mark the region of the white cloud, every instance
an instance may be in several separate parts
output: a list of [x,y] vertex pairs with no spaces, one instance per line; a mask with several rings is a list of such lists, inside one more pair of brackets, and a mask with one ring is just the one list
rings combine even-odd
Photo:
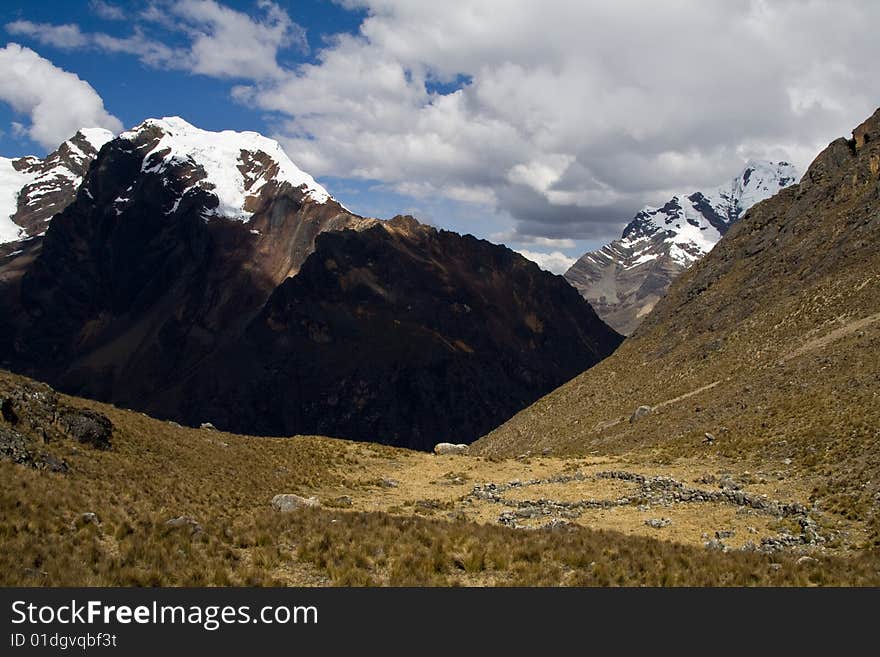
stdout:
[[[789,159],[802,167],[830,140],[845,133],[877,107],[880,87],[874,64],[880,59],[880,42],[866,25],[880,24],[880,3],[855,0],[679,0],[673,3],[648,3],[638,0],[448,0],[438,4],[405,0],[340,0],[344,5],[368,10],[358,32],[330,37],[312,61],[290,70],[278,62],[284,48],[307,48],[305,34],[282,8],[264,0],[249,14],[210,0],[151,3],[139,15],[140,32],[125,36],[85,35],[90,47],[132,53],[149,64],[239,81],[231,92],[238,102],[279,115],[276,134],[299,165],[315,174],[378,180],[387,188],[421,197],[432,195],[484,205],[516,221],[517,243],[533,238],[590,240],[613,236],[642,204],[664,202],[669,192],[718,185],[738,170],[747,158]],[[155,28],[175,31],[185,42],[174,47],[147,35]],[[433,85],[461,79],[468,81],[454,93],[432,93]],[[75,31],[34,33],[34,38],[77,41]]]
[[[277,61],[278,52],[287,48],[308,49],[305,31],[275,3],[264,0],[255,3],[262,16],[256,17],[226,7],[212,0],[181,0],[151,4],[138,15],[142,23],[135,23],[131,34],[123,37],[100,32],[86,34],[75,24],[57,25],[20,20],[6,24],[6,30],[12,34],[29,37],[42,44],[65,49],[89,49],[112,53],[123,53],[136,56],[146,65],[158,68],[177,69],[217,78],[257,80],[279,79],[286,74]],[[146,27],[156,24],[166,30],[182,32],[190,43],[185,47],[171,47],[158,38],[148,36]],[[100,16],[109,17],[118,7],[97,3],[92,7]]]
[[280,77],[283,72],[277,61],[278,50],[293,47],[307,50],[308,46],[304,30],[290,19],[289,15],[276,4],[265,0],[261,0],[256,4],[263,14],[261,18],[253,18],[247,14],[223,6],[212,0],[179,0],[168,5],[168,11],[173,18],[180,20],[191,39],[188,68],[194,73],[223,78],[271,79]]
[[33,51],[11,42],[0,50],[0,101],[7,102],[15,111],[29,115],[30,124],[26,129],[29,137],[48,149],[54,148],[82,127],[102,127],[118,133],[122,128],[121,121],[105,110],[102,99],[90,85],[74,74],[60,69]]
[[90,0],[89,5],[91,11],[99,17],[108,20],[118,21],[121,20],[125,20],[126,16],[125,12],[121,7],[102,0]]
[[515,165],[508,171],[507,178],[510,182],[527,186],[541,193],[547,192],[563,175],[576,158],[572,155],[557,153],[549,153],[527,163],[520,163]]
[[[739,169],[747,157],[786,157],[803,166],[830,140],[844,133],[873,111],[880,97],[880,82],[872,64],[880,59],[880,41],[858,25],[880,24],[880,3],[819,0],[810,3],[733,0],[666,3],[499,0],[449,0],[443,3],[414,3],[403,0],[349,0],[345,4],[369,9],[358,35],[341,36],[318,54],[318,61],[289,72],[284,79],[238,87],[234,93],[241,102],[290,116],[280,135],[319,174],[374,178],[401,189],[433,189],[442,194],[471,187],[491,191],[499,210],[517,218],[519,235],[587,239],[613,234],[642,204],[662,202],[668,191],[718,185]],[[452,95],[430,94],[426,82],[453,80],[462,75],[470,82]]]
[[513,231],[495,232],[489,236],[492,241],[503,243],[516,242],[525,246],[535,246],[544,248],[559,249],[572,249],[576,247],[576,242],[569,238],[565,238],[557,239],[538,236],[523,236]]
[[559,251],[554,251],[550,253],[532,251],[520,248],[517,252],[539,265],[542,269],[558,274],[563,274],[575,263],[576,259],[568,256]]
[[41,44],[68,49],[85,47],[90,40],[83,34],[78,26],[74,24],[54,25],[33,22],[25,20],[18,20],[5,25],[6,29],[10,34],[18,36],[27,36],[38,40]]

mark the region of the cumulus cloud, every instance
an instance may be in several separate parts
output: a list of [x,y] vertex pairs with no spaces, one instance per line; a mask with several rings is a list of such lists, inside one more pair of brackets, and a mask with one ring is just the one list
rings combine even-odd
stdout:
[[[880,87],[874,64],[880,57],[880,43],[864,25],[880,24],[880,3],[863,0],[682,0],[651,4],[636,0],[479,0],[414,3],[409,0],[341,0],[342,5],[367,11],[357,33],[331,36],[307,63],[291,68],[278,63],[283,48],[307,48],[305,34],[279,5],[263,1],[249,14],[210,0],[152,3],[139,14],[141,32],[100,43],[96,35],[84,35],[90,47],[129,52],[156,66],[177,67],[218,78],[237,79],[231,95],[239,102],[278,117],[276,135],[300,165],[315,174],[375,180],[387,188],[419,198],[434,195],[489,207],[515,221],[514,241],[527,248],[531,239],[590,240],[613,237],[641,205],[665,201],[672,193],[717,185],[732,176],[750,158],[787,159],[802,167],[830,140],[845,133],[877,107]],[[150,26],[175,31],[185,44],[173,48],[145,36]],[[71,30],[33,31],[34,38],[74,43],[81,35]]]
[[575,263],[576,259],[568,256],[559,251],[554,251],[549,253],[543,252],[538,252],[520,248],[517,252],[537,264],[544,270],[557,274],[563,274]]
[[[491,191],[499,210],[516,218],[518,236],[589,239],[614,235],[642,204],[664,201],[673,192],[718,184],[737,171],[749,157],[786,158],[804,167],[824,144],[857,124],[878,105],[880,82],[873,65],[880,57],[880,42],[856,25],[880,24],[880,5],[871,2],[726,0],[714,2],[649,3],[619,0],[613,2],[454,0],[442,3],[413,3],[402,0],[348,0],[347,5],[369,9],[358,35],[340,37],[318,54],[318,61],[290,72],[285,79],[239,87],[233,92],[240,101],[291,117],[281,131],[285,144],[319,174],[375,178],[400,187],[462,191],[469,187]],[[469,82],[452,94],[432,93],[433,84],[465,78]]]
[[30,125],[13,124],[13,130],[25,132],[32,139],[48,149],[54,148],[82,127],[102,127],[118,133],[123,127],[117,118],[106,111],[102,100],[94,88],[74,74],[59,68],[33,51],[13,42],[0,50],[0,101],[7,102],[15,111],[29,115]]
[[[187,33],[191,40],[186,67],[194,73],[223,78],[270,79],[279,77],[284,73],[277,62],[278,50],[295,47],[305,51],[308,47],[305,32],[286,12],[273,2],[262,0],[256,3],[263,15],[257,18],[221,5],[213,0],[179,0],[164,5],[169,17],[180,22],[179,27]],[[162,14],[163,6],[154,5],[154,10]]]

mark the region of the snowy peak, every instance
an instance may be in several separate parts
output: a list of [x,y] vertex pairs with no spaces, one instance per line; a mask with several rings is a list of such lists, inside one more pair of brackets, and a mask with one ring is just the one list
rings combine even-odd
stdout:
[[179,117],[166,117],[161,119],[148,119],[132,130],[119,135],[121,139],[132,141],[146,151],[143,155],[141,172],[170,175],[184,182],[174,206],[168,211],[175,209],[183,197],[195,190],[202,190],[215,196],[218,202],[215,208],[207,210],[204,214],[245,221],[250,219],[261,196],[266,192],[278,190],[286,184],[302,192],[305,198],[317,203],[325,203],[332,198],[311,176],[301,170],[291,161],[278,142],[255,132],[239,132],[231,131],[213,132],[199,129]]
[[43,159],[31,156],[14,159],[0,158],[0,244],[40,235],[46,231],[49,219],[72,201],[91,163],[95,158],[103,145],[115,137],[112,132],[99,128],[83,128]]
[[[676,195],[661,207],[645,207],[624,229],[622,239],[639,252],[638,241],[650,239],[654,242],[660,238],[669,245],[668,255],[678,264],[688,266],[708,252],[733,223],[740,219],[748,209],[757,203],[776,194],[779,190],[796,182],[797,174],[795,167],[787,162],[749,161],[745,168],[729,182],[711,191]],[[645,263],[644,253],[637,253],[634,259]]]
[[737,176],[715,189],[675,195],[662,206],[643,208],[624,229],[621,238],[581,257],[565,274],[566,279],[588,300],[603,319],[621,333],[630,334],[664,294],[674,278],[710,251],[733,223],[741,219],[749,208],[797,181],[798,176],[794,167],[787,162],[750,161]]
[[794,165],[784,161],[777,162],[763,161],[749,161],[742,173],[733,179],[728,187],[721,187],[717,190],[716,197],[720,206],[728,211],[728,224],[737,220],[750,208],[757,203],[774,195],[781,189],[797,182],[798,174]]

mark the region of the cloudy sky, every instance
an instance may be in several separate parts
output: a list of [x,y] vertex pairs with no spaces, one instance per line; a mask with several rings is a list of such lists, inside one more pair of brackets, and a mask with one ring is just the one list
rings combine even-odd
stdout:
[[101,126],[117,131],[151,116],[178,115],[205,129],[252,129],[280,139],[294,162],[314,175],[343,203],[360,214],[387,217],[406,211],[436,225],[503,242],[559,273],[581,253],[613,238],[640,207],[664,202],[672,193],[716,186],[737,173],[749,158],[787,159],[803,169],[825,144],[850,130],[880,105],[880,42],[872,26],[880,25],[880,2],[833,0],[604,1],[578,0],[337,0],[241,1],[189,0],[142,2],[5,0],[0,7],[0,156],[49,151],[81,126]]

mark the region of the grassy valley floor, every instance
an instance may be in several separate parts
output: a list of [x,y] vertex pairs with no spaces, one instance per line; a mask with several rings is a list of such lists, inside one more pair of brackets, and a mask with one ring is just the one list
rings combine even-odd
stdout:
[[[872,549],[865,524],[809,504],[816,481],[781,462],[750,463],[725,457],[711,444],[700,457],[674,458],[652,452],[560,458],[547,455],[503,459],[485,456],[439,456],[320,437],[258,438],[187,428],[102,404],[58,395],[61,404],[102,412],[114,425],[111,449],[101,450],[49,433],[38,449],[67,464],[66,473],[0,461],[0,585],[296,585],[781,585],[880,584],[880,557]],[[319,497],[323,506],[279,513],[270,500],[280,492]],[[0,373],[0,393],[25,386],[38,391],[44,388],[19,377]]]

